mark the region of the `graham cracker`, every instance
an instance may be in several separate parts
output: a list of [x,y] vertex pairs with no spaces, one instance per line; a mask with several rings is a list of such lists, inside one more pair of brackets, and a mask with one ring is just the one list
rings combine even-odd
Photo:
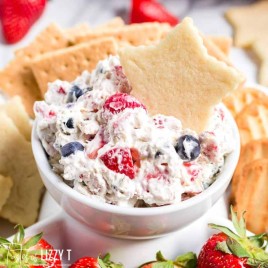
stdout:
[[19,95],[22,99],[26,110],[30,117],[34,117],[33,109],[33,105],[35,101],[41,99],[41,94],[28,63],[23,62],[18,59],[14,59],[4,70],[0,71],[0,89],[1,89],[10,96],[14,96]]
[[264,138],[268,138],[268,127],[267,129],[268,121],[268,97],[267,97],[260,100],[256,100],[249,104],[244,107],[244,108],[236,117],[237,126],[238,126],[241,139],[241,144],[243,145],[247,143],[252,140],[256,140]]
[[34,223],[37,218],[40,204],[40,199],[43,188],[43,184],[39,175],[32,152],[31,143],[25,140],[25,138],[20,133],[11,119],[2,111],[0,115],[1,126],[0,131],[0,174],[11,177],[13,182],[13,186],[10,194],[0,213],[2,217],[14,223],[19,223],[25,226],[28,226]]
[[0,71],[0,88],[10,96],[19,95],[22,99],[28,114],[32,117],[34,116],[33,109],[33,105],[36,100],[40,100],[42,98],[41,93],[35,80],[32,72],[30,67],[33,59],[37,56],[53,50],[59,49],[68,46],[69,41],[66,37],[61,29],[55,24],[51,24],[36,37],[29,45],[24,48],[20,49],[15,52],[16,57],[8,64],[6,68]]
[[117,51],[117,47],[115,41],[111,38],[105,38],[93,41],[92,41],[49,53],[42,56],[33,61],[31,67],[40,88],[43,94],[46,92],[48,82],[52,82],[57,79],[69,81],[73,80],[85,70],[91,71],[95,68],[97,63],[101,60],[105,59],[110,55],[115,55]]
[[69,41],[68,37],[64,34],[64,32],[59,26],[54,23],[52,23],[37,35],[35,39],[27,46],[23,48],[19,49],[15,51],[15,56],[18,58],[23,58],[23,61],[29,61],[36,57],[36,56],[41,55],[50,51],[52,51],[66,47],[69,45]]
[[125,24],[121,17],[115,17],[110,20],[100,25],[95,27],[94,30],[95,30],[112,29],[124,26]]
[[28,115],[24,107],[21,99],[19,96],[15,96],[3,105],[0,105],[0,112],[5,111],[7,115],[11,118],[21,134],[22,134],[27,141],[31,141],[31,129],[32,129]]
[[120,27],[116,29],[106,29],[93,31],[87,34],[79,36],[75,39],[75,43],[85,42],[100,38],[107,37],[113,37],[118,42],[135,46],[144,45],[157,41],[163,38],[171,28],[168,23],[162,23],[155,22],[151,23],[144,23],[127,25],[123,27]]
[[11,191],[13,184],[12,179],[9,177],[2,176],[0,173],[0,193],[1,191],[0,200],[0,211],[6,202],[11,192]]
[[255,160],[244,167],[242,172],[239,178],[237,186],[235,193],[235,199],[233,200],[234,210],[241,214],[246,210],[245,217],[247,224],[247,229],[257,234],[263,233],[268,231],[268,169],[268,159],[258,159],[260,160]]
[[207,36],[207,38],[213,42],[225,55],[226,56],[228,57],[232,46],[233,40],[231,37],[225,36]]
[[133,89],[131,93],[147,106],[149,113],[153,115],[159,113],[166,115],[172,115],[180,119],[184,128],[190,128],[198,132],[203,131],[206,127],[214,106],[220,102],[225,95],[238,87],[244,79],[242,75],[235,69],[216,59],[208,55],[207,50],[203,45],[203,41],[198,31],[194,26],[191,18],[186,18],[167,35],[165,39],[155,46],[139,47],[127,47],[119,51],[120,60],[124,71]]
[[228,10],[225,14],[226,18],[231,24],[234,28],[235,31],[234,36],[234,42],[236,46],[243,47],[249,47],[258,39],[262,38],[268,34],[268,1],[259,1],[250,5],[248,5],[239,7],[235,7]]
[[75,37],[86,33],[92,30],[92,29],[89,25],[88,23],[82,23],[78,24],[70,28],[64,30],[64,33],[67,38],[71,40],[75,38]]
[[234,93],[229,95],[222,100],[225,105],[230,111],[234,117],[247,105],[251,103],[256,100],[260,100],[267,97],[267,95],[263,92],[257,89],[251,88],[244,88],[242,87],[232,92]]

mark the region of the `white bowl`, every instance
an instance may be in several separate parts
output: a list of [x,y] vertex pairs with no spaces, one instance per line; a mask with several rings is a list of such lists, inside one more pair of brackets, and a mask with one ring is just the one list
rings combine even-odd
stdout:
[[49,163],[45,152],[37,135],[35,121],[32,134],[32,146],[35,159],[42,179],[47,189],[59,205],[72,217],[96,231],[105,235],[122,238],[141,239],[152,238],[162,236],[182,228],[188,225],[199,218],[212,207],[215,202],[222,196],[229,184],[238,161],[240,152],[240,140],[237,126],[231,114],[224,108],[231,122],[235,146],[234,151],[227,156],[225,160],[225,164],[221,172],[217,175],[217,179],[208,189],[196,196],[177,204],[150,208],[126,208],[99,202],[81,194],[64,183],[61,177],[54,173]]

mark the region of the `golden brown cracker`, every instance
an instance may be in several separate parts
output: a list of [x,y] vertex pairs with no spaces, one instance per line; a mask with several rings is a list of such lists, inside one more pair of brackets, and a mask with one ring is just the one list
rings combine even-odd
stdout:
[[211,40],[225,55],[226,56],[228,57],[232,46],[233,39],[231,37],[225,36],[207,36],[207,38]]
[[32,129],[28,115],[19,96],[15,96],[4,104],[0,106],[0,112],[5,111],[7,115],[11,118],[21,134],[24,136],[27,141],[31,141],[31,129]]
[[247,105],[256,100],[259,100],[267,97],[267,95],[261,91],[257,89],[247,87],[247,88],[242,87],[234,91],[229,95],[222,100],[225,105],[231,112],[234,117]]
[[64,33],[67,38],[71,40],[72,40],[77,36],[83,35],[84,34],[92,30],[92,28],[88,25],[90,24],[85,23],[81,23],[69,28],[64,30]]
[[27,46],[23,48],[19,49],[15,51],[15,56],[19,58],[23,57],[23,61],[29,61],[36,57],[36,56],[41,55],[50,51],[52,51],[66,47],[69,45],[69,40],[67,36],[65,35],[63,30],[57,25],[53,23],[52,23],[37,35],[35,39]]
[[0,115],[1,126],[0,131],[0,174],[11,177],[13,181],[13,185],[10,196],[9,196],[0,213],[1,216],[14,223],[19,223],[26,226],[33,224],[37,218],[40,204],[40,199],[43,188],[43,184],[39,175],[32,152],[31,143],[25,140],[25,139],[20,133],[11,119],[3,112]]
[[127,25],[123,27],[116,29],[104,29],[101,31],[97,30],[84,35],[79,36],[75,39],[76,43],[87,42],[96,39],[106,37],[111,37],[115,38],[117,42],[128,44],[136,46],[141,45],[145,45],[159,40],[163,38],[170,29],[171,29],[169,25],[165,23],[159,23],[155,22],[153,23],[144,23]]
[[100,25],[95,27],[94,30],[98,30],[109,29],[113,30],[112,29],[124,26],[125,24],[121,17],[115,17],[110,20]]
[[46,92],[48,82],[52,82],[58,79],[69,81],[73,80],[85,70],[91,71],[95,68],[98,61],[102,60],[106,58],[110,55],[115,55],[117,48],[116,44],[112,38],[105,38],[85,43],[84,43],[61,50],[55,51],[42,56],[35,60],[32,64],[32,69],[39,86],[43,94]]
[[119,51],[120,61],[133,89],[131,93],[143,102],[147,107],[150,114],[155,114],[160,113],[166,115],[173,115],[181,120],[184,128],[190,128],[199,132],[205,129],[214,106],[229,92],[238,87],[244,78],[240,74],[237,70],[217,60],[213,57],[209,56],[198,31],[194,26],[191,18],[186,18],[172,31],[167,35],[165,39],[156,46],[140,47],[127,47]]
[[268,159],[258,159],[260,160],[255,160],[244,167],[242,172],[239,178],[234,197],[233,202],[234,210],[241,214],[246,211],[245,217],[247,224],[247,228],[251,231],[258,234],[268,231],[268,169]]
[[234,41],[236,46],[243,47],[248,47],[252,45],[256,40],[262,38],[268,34],[267,30],[268,28],[268,1],[259,1],[250,5],[248,5],[239,7],[235,7],[228,10],[225,14],[226,18],[231,24],[234,28],[235,33],[234,34]]
[[2,208],[6,202],[11,192],[11,191],[13,184],[12,179],[9,177],[2,176],[0,173],[0,193],[1,191],[0,198],[0,213]]
[[239,161],[234,174],[232,181],[232,191],[231,198],[233,198],[239,178],[240,175],[244,167],[255,160],[262,159],[268,159],[268,139],[261,139],[257,140],[253,140],[247,143],[243,146],[242,145]]
[[247,143],[252,140],[256,140],[264,138],[268,138],[268,127],[267,129],[268,121],[268,97],[267,97],[260,100],[256,100],[249,104],[245,106],[243,110],[237,115],[236,120],[239,129],[241,140],[241,144],[243,145]]
[[28,114],[32,117],[34,116],[33,111],[33,105],[35,101],[41,99],[41,94],[28,63],[22,63],[20,60],[14,59],[4,70],[0,71],[0,89],[1,89],[10,96],[14,96],[19,95],[22,99],[26,110]]

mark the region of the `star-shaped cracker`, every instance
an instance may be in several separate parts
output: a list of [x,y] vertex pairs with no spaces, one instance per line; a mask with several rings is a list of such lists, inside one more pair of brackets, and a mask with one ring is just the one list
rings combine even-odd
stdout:
[[239,7],[232,8],[227,11],[225,15],[226,15],[227,20],[231,23],[235,30],[234,41],[235,39],[235,45],[241,47],[249,47],[256,40],[263,37],[268,34],[268,1],[260,1],[250,5]]
[[259,39],[252,45],[252,49],[253,51],[259,59],[261,61],[259,73],[259,80],[260,84],[265,85],[263,86],[268,86],[268,36],[266,36],[261,39]]
[[155,114],[160,113],[166,115],[173,115],[181,120],[184,128],[190,128],[198,132],[203,131],[206,127],[214,106],[219,103],[226,94],[239,86],[243,80],[243,76],[235,69],[211,56],[209,56],[198,31],[194,26],[191,18],[186,18],[173,30],[167,35],[165,39],[155,46],[127,47],[119,51],[120,60],[124,70],[131,84],[133,89],[131,93],[143,102],[147,107],[150,114]]

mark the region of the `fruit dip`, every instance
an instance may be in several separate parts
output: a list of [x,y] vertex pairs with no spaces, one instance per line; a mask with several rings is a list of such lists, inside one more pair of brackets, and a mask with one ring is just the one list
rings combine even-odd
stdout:
[[136,207],[159,206],[178,203],[203,191],[213,183],[224,164],[225,158],[234,148],[231,125],[221,105],[216,106],[206,131],[198,134],[193,130],[183,128],[179,119],[172,116],[159,115],[150,115],[147,111],[145,105],[129,94],[131,90],[131,86],[123,72],[118,56],[112,56],[100,62],[92,73],[86,71],[73,82],[69,82],[57,80],[49,85],[44,101],[35,102],[35,108],[37,133],[47,154],[54,171],[61,176],[67,184],[75,190],[91,198],[114,205]]

